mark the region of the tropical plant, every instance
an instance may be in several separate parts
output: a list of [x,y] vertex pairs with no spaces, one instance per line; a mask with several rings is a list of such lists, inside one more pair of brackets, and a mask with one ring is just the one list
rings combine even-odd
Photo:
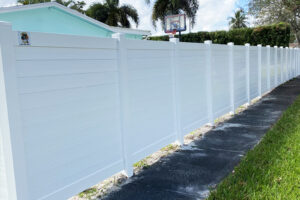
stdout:
[[[61,0],[54,1],[60,4],[83,13],[86,12],[83,9],[83,7],[87,4],[83,1],[81,1],[67,0],[68,1]],[[33,4],[42,3],[51,2],[51,0],[18,0],[18,4],[19,3],[23,5]]]
[[[77,10],[78,12],[85,13],[85,10],[82,8],[87,4],[83,1],[71,1],[71,3],[66,7],[68,7],[74,10]],[[60,1],[62,0],[58,0],[56,2]],[[68,0],[67,2],[69,2]]]
[[33,4],[42,3],[51,2],[51,0],[18,0],[18,3],[24,5]]
[[246,15],[243,9],[240,9],[235,12],[234,16],[229,18],[229,23],[230,29],[242,28],[246,28],[247,26],[247,20],[246,22],[247,18]]
[[[165,18],[167,15],[171,15],[185,13],[190,21],[190,25],[193,27],[195,25],[196,21],[196,15],[199,7],[199,3],[198,0],[156,0],[154,3],[152,14],[152,22],[154,27],[156,27],[156,23],[160,20],[162,24],[163,29],[165,25]],[[151,0],[145,0],[149,5],[150,1]]]
[[86,13],[88,16],[111,26],[116,26],[130,28],[131,26],[130,19],[134,21],[137,27],[139,23],[139,18],[137,10],[132,6],[127,4],[123,4],[121,7],[118,0],[105,0],[104,3],[95,3],[90,6],[87,10]]

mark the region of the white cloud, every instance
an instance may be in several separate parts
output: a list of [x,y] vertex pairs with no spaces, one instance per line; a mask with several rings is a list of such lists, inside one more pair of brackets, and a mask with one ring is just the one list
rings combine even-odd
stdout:
[[0,7],[7,7],[16,5],[16,0],[0,0]]
[[[201,31],[224,30],[228,29],[228,22],[227,18],[231,15],[237,6],[237,5],[240,0],[199,0],[200,4],[199,9],[197,15],[196,24],[192,31],[194,32]],[[121,4],[125,3],[134,6],[138,11],[140,18],[140,22],[139,29],[151,30],[153,35],[160,35],[164,33],[159,23],[156,31],[152,25],[151,18],[152,9],[154,0],[151,0],[152,4],[150,6],[146,5],[144,0],[120,0]],[[89,4],[96,1],[93,0],[86,0]]]
[[[232,14],[240,1],[241,0],[199,0],[200,6],[197,14],[196,25],[192,30],[193,32],[202,31],[224,30],[228,30],[228,22],[227,18]],[[155,0],[151,0],[152,2],[151,6],[146,5],[144,0],[120,0],[121,4],[125,3],[134,6],[138,11],[140,18],[140,22],[139,29],[151,30],[153,35],[158,35],[163,34],[163,30],[161,28],[159,23],[156,31],[153,27],[151,20],[151,16],[153,1]],[[17,0],[0,0],[0,6],[10,6],[15,4]],[[95,2],[101,2],[104,0],[84,0],[89,5]]]
[[193,30],[196,31],[202,30],[203,31],[208,31],[217,30],[228,29],[228,21],[227,19],[230,14],[234,11],[237,0],[201,0],[200,3],[200,7],[197,14],[197,20],[196,25]]

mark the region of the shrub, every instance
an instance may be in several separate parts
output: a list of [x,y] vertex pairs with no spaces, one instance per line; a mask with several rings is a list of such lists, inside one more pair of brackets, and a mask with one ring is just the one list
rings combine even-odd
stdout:
[[[247,43],[254,45],[262,44],[264,46],[268,45],[275,46],[282,46],[286,47],[289,46],[290,37],[291,33],[289,24],[284,23],[280,23],[276,24],[252,28],[248,28],[234,29],[227,31],[204,32],[190,33],[186,34],[182,34],[181,42],[185,42],[202,43],[206,40],[210,40],[216,44],[227,44],[228,42],[232,42],[236,45],[243,45]],[[151,37],[148,39],[152,40],[169,41],[169,37],[166,35],[164,36],[157,36]],[[179,37],[177,34],[175,37]]]

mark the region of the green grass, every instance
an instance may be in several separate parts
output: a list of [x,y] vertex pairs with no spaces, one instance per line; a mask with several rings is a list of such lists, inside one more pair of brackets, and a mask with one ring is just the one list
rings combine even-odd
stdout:
[[269,200],[273,199],[280,200],[300,200],[300,97],[298,97],[294,104],[288,108],[281,118],[268,132],[260,143],[244,157],[239,165],[235,168],[233,173],[226,177],[210,195],[208,200]]
[[[148,162],[148,161],[151,157],[151,155],[133,164],[133,167],[141,169],[145,169],[151,166],[150,165]],[[178,147],[179,146],[172,144],[170,144],[166,146],[159,150],[163,152],[167,152],[169,153],[175,151]],[[162,157],[164,156],[166,155],[162,155]]]
[[90,188],[80,193],[78,196],[81,198],[91,199],[91,196],[95,195],[97,193],[97,189],[95,188]]
[[147,156],[147,157],[133,164],[133,167],[144,169],[149,167],[149,164],[147,162],[147,158],[148,160],[150,156]]

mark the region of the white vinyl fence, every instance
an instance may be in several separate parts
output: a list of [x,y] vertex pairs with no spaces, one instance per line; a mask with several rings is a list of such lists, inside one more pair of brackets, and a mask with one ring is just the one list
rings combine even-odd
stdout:
[[0,162],[0,200],[56,200],[65,199],[85,189],[118,172],[125,170],[128,174],[132,174],[132,164],[165,146],[175,141],[182,142],[185,135],[207,123],[213,123],[215,119],[262,95],[284,82],[298,75],[300,67],[298,49],[254,46],[216,45],[208,41],[204,44],[194,43],[179,43],[175,38],[170,42],[127,40],[120,34],[113,35],[116,38],[98,38],[38,33],[30,33],[31,46],[22,46],[18,45],[18,33],[12,31],[10,24],[0,23]]

